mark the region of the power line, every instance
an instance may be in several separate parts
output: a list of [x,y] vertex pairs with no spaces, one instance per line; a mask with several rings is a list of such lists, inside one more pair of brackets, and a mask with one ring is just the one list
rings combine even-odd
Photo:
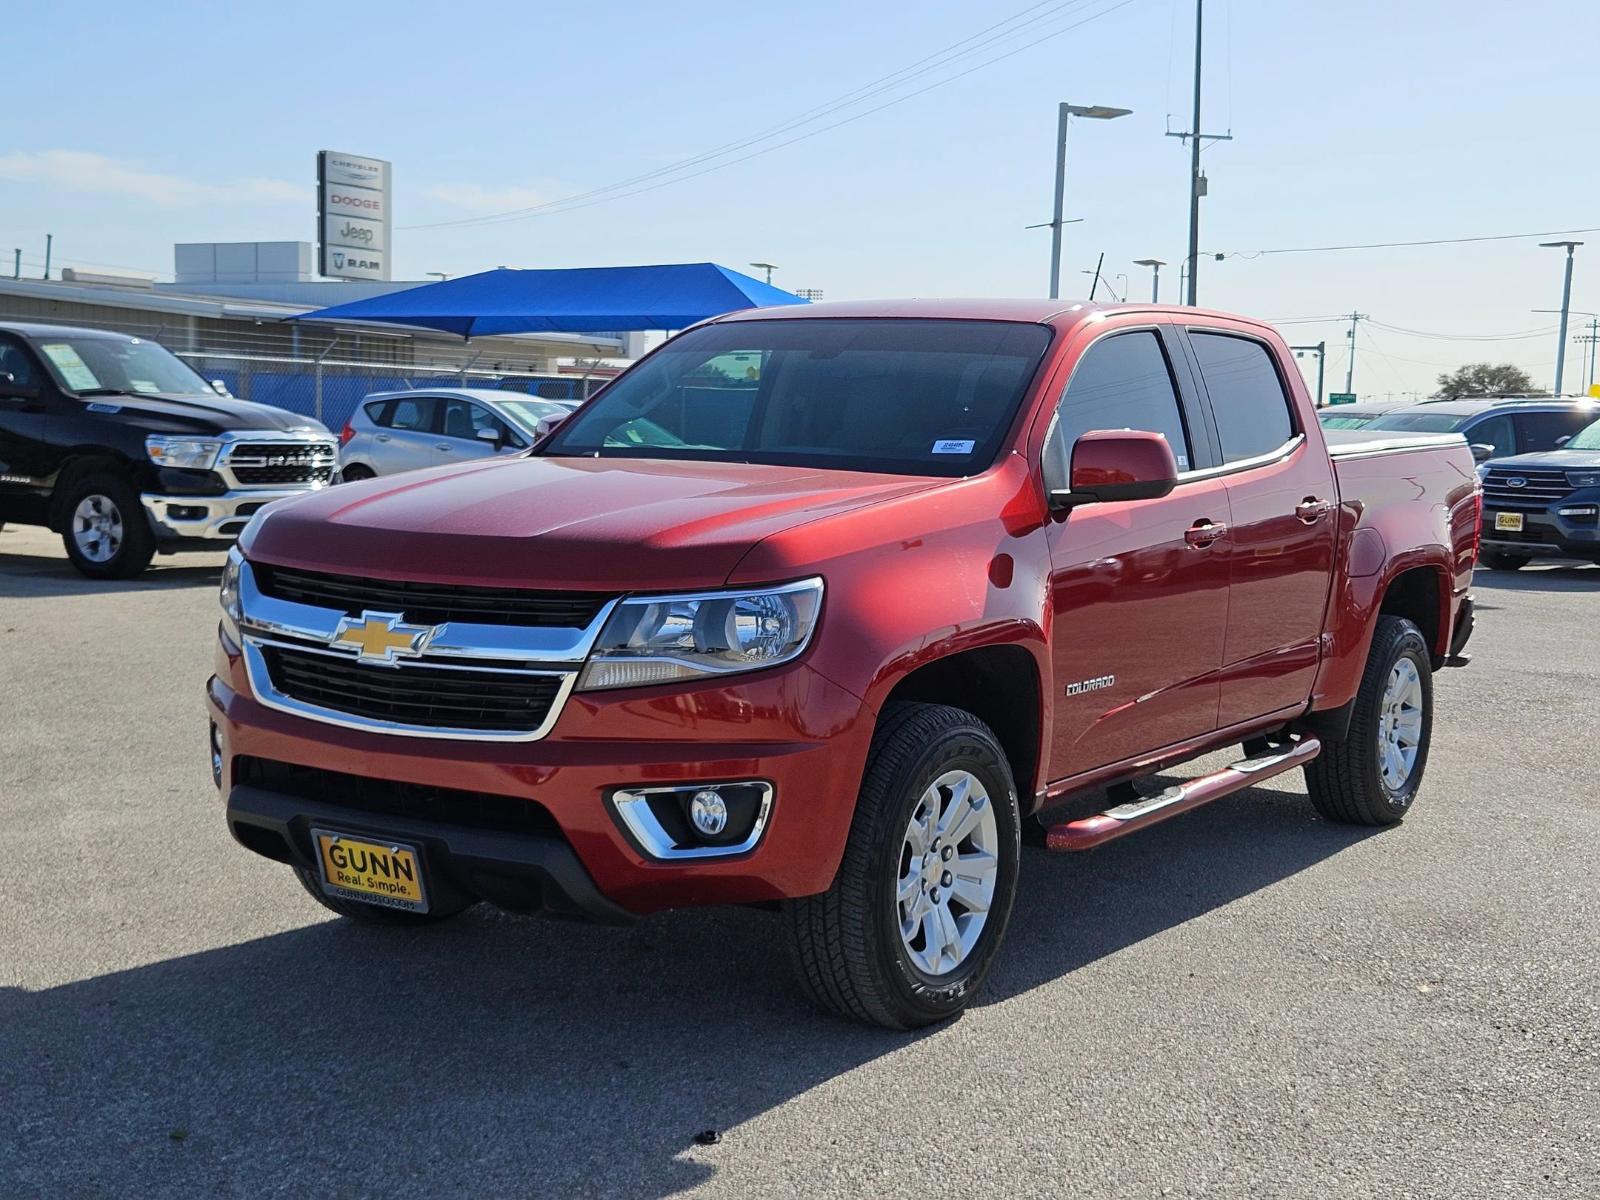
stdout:
[[[1041,7],[1038,3],[947,48],[830,102],[749,137],[657,169],[584,192],[527,207],[454,220],[399,227],[410,230],[495,224],[556,212],[565,212],[648,192],[732,166],[841,127],[931,91],[1092,22],[1134,2],[1124,0],[941,79],[850,116],[780,142],[720,162],[712,161],[810,123],[943,67],[951,66],[986,46],[1009,39],[1029,25],[1061,15],[1092,0],[1069,0],[1002,33],[952,55],[946,53]],[[683,174],[685,168],[708,162],[702,169]],[[631,185],[657,180],[639,188]],[[942,57],[943,61],[920,65]]]
[[1325,252],[1373,249],[1414,247],[1514,240],[1537,237],[1549,237],[1600,232],[1600,227],[1523,233],[1355,244],[1263,249],[1251,251],[1215,252],[1224,257],[1256,258],[1264,255]]
[[1390,332],[1433,340],[1447,341],[1492,342],[1522,340],[1546,336],[1558,327],[1554,325],[1535,329],[1503,334],[1450,334],[1416,330],[1388,324],[1378,321],[1372,321],[1375,326]]

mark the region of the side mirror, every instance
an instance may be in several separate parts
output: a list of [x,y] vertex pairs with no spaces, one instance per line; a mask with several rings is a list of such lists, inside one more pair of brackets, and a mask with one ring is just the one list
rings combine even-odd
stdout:
[[1562,448],[1570,441],[1573,435],[1564,435],[1556,440],[1555,445],[1556,448]]
[[493,444],[497,447],[503,443],[503,436],[501,432],[493,428],[479,428],[476,432],[476,436],[478,440],[486,441]]
[[40,390],[37,386],[18,383],[14,375],[10,372],[0,372],[0,398],[25,400],[37,398],[40,394]]
[[232,394],[228,389],[224,380],[220,379],[214,379],[210,381],[211,388],[220,396],[226,398],[232,398]]
[[1169,494],[1176,485],[1178,470],[1171,448],[1163,436],[1154,432],[1119,430],[1087,432],[1078,438],[1072,450],[1069,489],[1051,491],[1049,504],[1053,510],[1064,510],[1084,503],[1125,501],[1158,498]]
[[1472,443],[1469,447],[1475,462],[1480,463],[1487,461],[1493,456],[1495,447],[1491,444],[1479,443]]
[[567,420],[570,414],[544,416],[536,422],[534,433],[534,440],[537,444],[545,439]]

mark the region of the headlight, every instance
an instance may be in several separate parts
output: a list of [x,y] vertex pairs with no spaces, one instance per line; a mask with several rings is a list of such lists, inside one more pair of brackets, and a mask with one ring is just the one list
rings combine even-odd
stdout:
[[208,470],[214,465],[222,443],[215,440],[191,439],[152,435],[145,439],[147,454],[151,461],[161,466],[188,469]]
[[624,599],[611,614],[577,685],[580,690],[626,687],[709,677],[764,668],[790,661],[803,652],[818,621],[824,581],[813,578],[779,587]]
[[1585,471],[1570,471],[1565,474],[1569,485],[1575,487],[1583,487],[1600,486],[1600,470],[1589,470]]
[[236,645],[242,643],[239,625],[242,615],[240,592],[240,583],[242,556],[236,547],[230,549],[222,572],[219,596],[225,632]]

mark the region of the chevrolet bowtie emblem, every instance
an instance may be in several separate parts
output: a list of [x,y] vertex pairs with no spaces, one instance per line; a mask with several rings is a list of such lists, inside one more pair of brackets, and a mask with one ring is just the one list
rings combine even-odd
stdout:
[[416,657],[421,655],[436,632],[438,627],[403,623],[402,614],[363,611],[359,617],[344,616],[329,643],[333,647],[356,649],[360,661],[395,666],[399,657]]

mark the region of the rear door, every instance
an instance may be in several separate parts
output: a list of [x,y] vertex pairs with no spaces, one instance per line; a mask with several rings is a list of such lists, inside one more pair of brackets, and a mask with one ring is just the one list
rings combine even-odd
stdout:
[[1502,412],[1478,417],[1463,424],[1459,430],[1470,444],[1491,446],[1491,458],[1505,458],[1523,452],[1526,448],[1520,444],[1511,414]]
[[1213,731],[1216,725],[1218,678],[1228,603],[1228,542],[1206,532],[1229,522],[1225,484],[1195,473],[1212,464],[1213,452],[1179,347],[1168,328],[1133,325],[1099,334],[1077,357],[1044,440],[1041,468],[1046,489],[1067,487],[1072,446],[1081,433],[1101,429],[1140,429],[1165,435],[1183,476],[1167,497],[1133,502],[1083,505],[1048,525],[1055,700],[1049,775],[1058,780]]
[[373,466],[378,474],[384,475],[431,466],[437,458],[439,397],[426,395],[406,395],[393,400],[379,413],[378,428],[373,436]]
[[54,473],[54,456],[46,451],[44,440],[44,414],[46,393],[53,390],[42,368],[21,340],[9,334],[0,333],[0,371],[10,375],[12,383],[21,388],[38,388],[38,395],[0,397],[0,520],[23,520],[41,492],[45,478]]
[[1220,691],[1219,725],[1226,726],[1305,702],[1316,674],[1332,577],[1337,517],[1332,467],[1318,427],[1303,428],[1300,413],[1309,411],[1309,401],[1293,404],[1290,380],[1267,341],[1231,330],[1190,326],[1186,338],[1206,395],[1231,510],[1229,603]]

